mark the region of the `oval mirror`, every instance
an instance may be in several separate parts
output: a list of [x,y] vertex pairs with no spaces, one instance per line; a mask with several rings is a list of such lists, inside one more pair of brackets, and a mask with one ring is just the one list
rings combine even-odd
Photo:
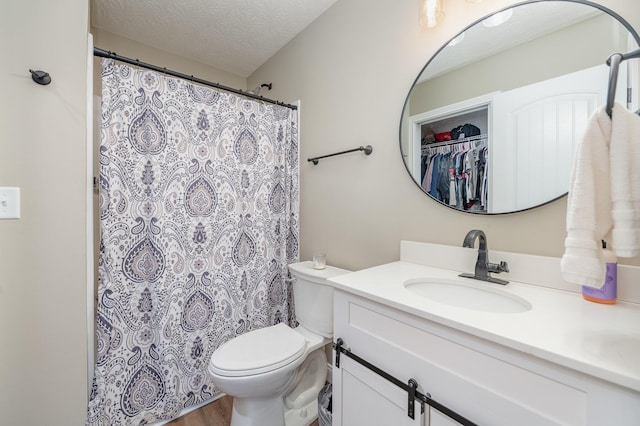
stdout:
[[[406,168],[414,182],[435,201],[460,211],[482,214],[499,214],[521,211],[548,203],[567,194],[574,149],[592,112],[606,103],[609,68],[604,62],[613,52],[625,53],[638,47],[639,37],[626,21],[611,11],[591,3],[570,0],[527,1],[480,20],[460,33],[434,55],[420,73],[408,95],[403,110],[400,127],[400,148]],[[628,60],[620,65],[616,99],[626,101],[628,75],[638,82],[638,60]],[[636,95],[627,105],[637,111],[638,100]]]

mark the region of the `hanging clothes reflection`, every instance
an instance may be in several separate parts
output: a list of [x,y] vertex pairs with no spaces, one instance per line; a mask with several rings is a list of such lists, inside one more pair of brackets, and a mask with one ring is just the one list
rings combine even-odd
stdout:
[[454,141],[427,145],[422,146],[422,188],[435,199],[443,203],[461,210],[483,212],[487,212],[487,164],[488,160],[487,135],[481,135]]

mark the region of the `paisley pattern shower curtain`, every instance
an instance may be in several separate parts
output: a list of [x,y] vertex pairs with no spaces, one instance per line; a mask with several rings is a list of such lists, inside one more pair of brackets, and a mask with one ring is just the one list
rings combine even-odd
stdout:
[[212,398],[216,392],[206,373],[212,352],[223,342],[245,332],[280,322],[293,323],[290,288],[286,281],[288,263],[298,260],[298,165],[297,114],[289,108],[258,102],[146,70],[140,70],[105,59],[101,68],[103,86],[99,184],[101,238],[96,328],[97,356],[94,381],[89,403],[87,425],[138,425],[174,417],[184,408]]

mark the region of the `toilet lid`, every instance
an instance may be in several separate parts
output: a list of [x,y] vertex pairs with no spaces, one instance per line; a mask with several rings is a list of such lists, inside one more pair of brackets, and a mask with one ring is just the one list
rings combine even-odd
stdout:
[[301,334],[281,323],[276,325],[252,331],[239,336],[221,345],[213,354],[210,362],[209,369],[212,373],[224,376],[243,376],[259,374],[274,370],[286,365],[303,355],[306,343],[305,339]]

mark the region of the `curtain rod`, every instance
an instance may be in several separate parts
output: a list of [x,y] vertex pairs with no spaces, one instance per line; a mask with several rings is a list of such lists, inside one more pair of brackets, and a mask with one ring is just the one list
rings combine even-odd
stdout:
[[178,72],[154,65],[142,62],[137,59],[133,59],[118,55],[114,52],[108,51],[94,46],[94,56],[113,59],[133,65],[187,80],[207,86],[233,93],[246,97],[265,102],[289,108],[293,110],[297,110],[297,105],[288,104],[251,93],[212,82]]

